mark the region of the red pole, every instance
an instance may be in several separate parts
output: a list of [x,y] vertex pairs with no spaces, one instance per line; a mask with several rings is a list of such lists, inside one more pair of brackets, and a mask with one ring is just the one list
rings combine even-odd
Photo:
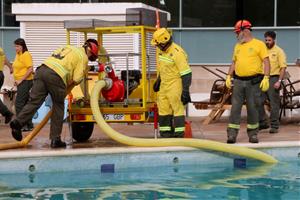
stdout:
[[159,29],[160,27],[160,18],[158,9],[156,9],[156,29]]

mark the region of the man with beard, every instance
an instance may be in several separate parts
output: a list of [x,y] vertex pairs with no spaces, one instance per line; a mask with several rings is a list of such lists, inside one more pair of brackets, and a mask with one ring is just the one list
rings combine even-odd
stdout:
[[[255,39],[252,35],[252,24],[246,20],[239,20],[234,27],[238,42],[234,48],[231,67],[230,66],[226,80],[226,87],[231,89],[231,79],[234,78],[234,84],[231,102],[232,104],[228,127],[227,128],[227,137],[228,135],[227,143],[235,143],[240,128],[241,110],[244,103],[246,103],[247,111],[247,132],[250,143],[259,143],[257,136],[259,126],[258,111],[257,107],[259,106],[260,98],[260,89],[263,91],[267,91],[269,87],[269,78],[270,66],[266,46],[262,41]],[[264,71],[263,68],[263,63],[264,65]]]
[[262,92],[261,101],[261,105],[259,108],[259,129],[265,129],[269,128],[269,126],[264,107],[264,103],[267,96],[270,103],[271,108],[270,113],[270,123],[271,127],[269,133],[273,134],[274,133],[278,133],[279,125],[280,100],[280,96],[279,92],[280,88],[287,66],[286,61],[286,57],[284,52],[279,46],[275,44],[276,37],[276,33],[273,31],[267,31],[264,35],[265,39],[265,43],[267,47],[270,63],[270,86],[266,93]]

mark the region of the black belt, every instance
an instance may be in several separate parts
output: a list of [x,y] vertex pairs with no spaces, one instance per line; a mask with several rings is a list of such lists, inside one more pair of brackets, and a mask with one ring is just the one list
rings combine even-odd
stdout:
[[256,78],[261,78],[264,76],[260,74],[252,76],[248,76],[242,77],[235,74],[233,77],[236,79],[246,81],[252,80]]
[[270,75],[270,77],[279,77],[279,75]]

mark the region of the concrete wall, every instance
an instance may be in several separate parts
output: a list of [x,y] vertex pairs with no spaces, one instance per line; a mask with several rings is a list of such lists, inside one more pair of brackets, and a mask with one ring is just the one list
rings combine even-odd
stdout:
[[[232,55],[233,48],[236,42],[235,34],[233,33],[232,29],[225,28],[223,29],[202,29],[180,30],[175,29],[173,32],[173,37],[176,42],[181,45],[187,52],[189,56],[189,62],[193,64],[206,63],[230,63]],[[254,36],[259,39],[264,40],[263,35],[265,31],[270,30],[275,30],[277,33],[277,44],[283,48],[286,53],[288,63],[294,63],[295,59],[300,57],[300,27],[291,29],[285,28],[278,29],[270,27],[271,28],[266,28],[254,29],[253,32]]]

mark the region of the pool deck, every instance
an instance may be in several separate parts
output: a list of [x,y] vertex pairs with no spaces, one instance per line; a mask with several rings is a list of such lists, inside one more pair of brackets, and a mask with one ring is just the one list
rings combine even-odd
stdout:
[[[47,124],[41,131],[29,144],[26,148],[3,150],[0,151],[0,158],[13,156],[14,157],[21,152],[23,156],[28,155],[43,156],[39,152],[51,154],[74,154],[115,152],[150,151],[157,151],[157,148],[147,148],[129,147],[114,141],[104,134],[102,130],[96,125],[95,125],[92,137],[85,143],[74,143],[72,149],[58,149],[52,150],[49,146],[50,141],[49,138],[49,124]],[[300,146],[300,132],[299,117],[293,118],[284,118],[281,123],[279,133],[275,134],[270,134],[267,129],[260,131],[258,137],[260,142],[257,144],[252,144],[248,143],[248,137],[246,131],[246,120],[243,118],[241,125],[241,129],[237,139],[237,145],[251,147],[255,148],[266,147]],[[192,123],[193,138],[204,139],[222,142],[226,142],[226,130],[228,118],[226,117],[222,118],[217,122],[212,123],[208,125],[202,125],[203,118],[194,117],[188,118]],[[144,138],[154,138],[153,124],[135,124],[131,125],[125,124],[110,124],[113,129],[128,136]],[[11,143],[16,141],[11,136],[11,131],[8,125],[0,125],[0,133],[1,143]],[[62,138],[63,140],[68,137],[69,131],[67,123],[64,123]],[[170,149],[178,149],[178,147],[173,147]],[[27,134],[27,131],[23,136]]]

